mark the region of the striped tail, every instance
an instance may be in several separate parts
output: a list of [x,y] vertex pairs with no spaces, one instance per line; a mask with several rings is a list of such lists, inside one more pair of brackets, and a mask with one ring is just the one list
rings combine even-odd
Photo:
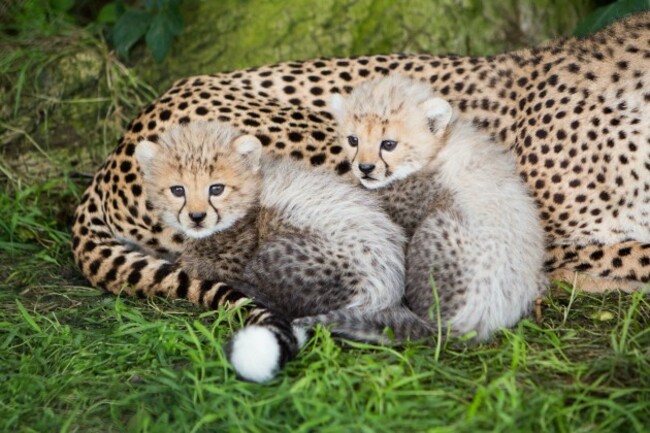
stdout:
[[[306,332],[292,326],[288,319],[283,319],[269,310],[250,302],[252,295],[245,290],[245,285],[232,285],[217,281],[200,280],[193,278],[177,264],[153,256],[132,248],[115,239],[114,232],[106,222],[101,203],[101,195],[97,185],[90,185],[78,207],[73,226],[72,247],[76,262],[84,276],[95,286],[117,295],[122,294],[144,298],[154,296],[186,299],[194,304],[213,310],[223,306],[229,308],[244,304],[251,310],[246,327],[236,334],[230,345],[229,357],[238,374],[245,379],[258,382],[268,380],[287,362],[295,357],[306,340]],[[251,364],[247,358],[259,363],[266,372],[262,375],[259,369],[250,368]],[[254,296],[257,301],[263,300],[258,296]]]
[[161,259],[129,246],[117,240],[113,229],[107,221],[107,214],[104,210],[99,182],[97,177],[85,193],[77,210],[72,230],[72,248],[76,263],[83,274],[93,286],[114,294],[124,294],[143,298],[155,296],[186,299],[195,304],[212,310],[225,305],[236,306],[247,300],[243,294],[222,282],[194,279],[177,264]]
[[387,344],[402,343],[408,340],[418,340],[436,335],[437,331],[436,325],[418,316],[405,306],[400,305],[373,312],[364,311],[357,308],[346,308],[319,315],[300,318],[293,321],[293,325],[309,329],[319,323],[329,327],[332,334],[351,340],[380,344]]
[[295,358],[308,339],[308,331],[303,327],[293,325],[289,319],[263,307],[257,307],[249,314],[244,327],[236,333],[226,349],[228,358],[239,377],[245,380],[259,383],[268,381],[274,378],[276,373],[289,361]]

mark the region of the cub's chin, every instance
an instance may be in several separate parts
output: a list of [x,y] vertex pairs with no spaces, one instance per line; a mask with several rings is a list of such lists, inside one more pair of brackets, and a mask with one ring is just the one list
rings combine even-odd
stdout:
[[210,226],[192,227],[181,226],[177,223],[171,224],[182,232],[189,239],[203,239],[232,228],[235,224],[238,221],[243,217],[245,213],[233,212],[228,216],[222,217],[220,216],[215,224]]
[[395,182],[404,179],[420,170],[422,167],[418,166],[408,165],[403,165],[392,172],[387,176],[380,179],[372,178],[360,178],[360,181],[365,188],[370,189],[378,189],[386,187]]
[[410,165],[404,165],[391,172],[390,171],[388,176],[383,176],[380,178],[368,176],[363,176],[362,174],[355,171],[354,174],[365,189],[378,189],[386,187],[395,181],[402,180],[417,171],[422,167]]
[[364,188],[369,189],[379,189],[384,187],[388,185],[393,180],[391,179],[382,179],[366,178],[362,178],[360,179],[359,179]]
[[184,228],[183,231],[187,238],[194,239],[201,239],[206,238],[214,234],[219,231],[216,227],[211,227],[207,228]]

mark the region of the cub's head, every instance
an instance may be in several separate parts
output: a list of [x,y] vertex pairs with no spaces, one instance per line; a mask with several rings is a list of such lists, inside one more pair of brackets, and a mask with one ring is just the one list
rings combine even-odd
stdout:
[[339,132],[353,172],[365,187],[371,189],[384,187],[396,180],[404,178],[421,169],[432,160],[445,143],[449,125],[452,121],[452,108],[446,100],[435,97],[431,88],[427,84],[401,76],[390,76],[368,81],[355,88],[349,96],[334,94],[331,101],[331,109],[339,125]]
[[160,135],[158,142],[142,141],[136,147],[135,155],[140,167],[148,199],[165,223],[192,238],[202,238],[227,229],[244,216],[257,202],[260,183],[260,173],[261,143],[256,137],[244,134],[230,126],[213,122],[201,122],[175,127]]

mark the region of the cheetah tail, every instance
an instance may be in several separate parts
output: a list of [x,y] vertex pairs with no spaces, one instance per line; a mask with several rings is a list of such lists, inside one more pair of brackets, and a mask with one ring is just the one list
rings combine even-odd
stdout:
[[236,333],[226,349],[228,358],[239,377],[247,381],[262,383],[273,379],[276,373],[289,361],[295,358],[308,339],[308,333],[306,328],[293,325],[289,319],[262,307],[253,310],[248,316],[245,327]]
[[418,316],[405,306],[400,305],[373,312],[369,312],[354,308],[342,309],[319,315],[301,318],[294,320],[293,325],[307,328],[311,328],[319,323],[330,327],[330,331],[337,336],[351,340],[379,344],[399,344],[409,340],[417,340],[436,335],[435,325]]
[[77,266],[93,286],[114,294],[124,294],[143,298],[155,296],[186,299],[194,304],[214,310],[223,305],[238,305],[248,300],[243,294],[222,282],[197,280],[192,278],[176,264],[166,261],[132,248],[118,241],[105,221],[98,193],[90,186],[77,209],[72,229],[72,248]]
[[[75,226],[78,235],[73,236],[73,249],[77,265],[92,285],[114,294],[134,295],[140,297],[158,296],[174,298],[184,298],[199,306],[215,309],[222,305],[236,306],[251,300],[237,288],[219,282],[193,279],[176,264],[131,249],[115,240],[107,228],[96,221],[92,226],[84,226],[85,230]],[[307,333],[299,327],[292,326],[290,321],[264,308],[249,303],[247,307],[252,309],[247,319],[246,327],[236,333],[227,350],[228,357],[239,376],[249,381],[262,382],[272,379],[285,363],[294,358],[307,340]],[[77,218],[76,226],[85,223]]]

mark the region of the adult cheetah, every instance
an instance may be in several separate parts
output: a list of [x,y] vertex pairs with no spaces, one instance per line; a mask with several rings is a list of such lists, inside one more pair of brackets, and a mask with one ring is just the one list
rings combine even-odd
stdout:
[[144,139],[156,142],[158,135],[172,125],[210,119],[227,122],[258,137],[269,153],[283,155],[348,176],[350,169],[335,133],[336,127],[326,105],[332,93],[349,93],[353,87],[364,80],[395,72],[428,82],[436,93],[451,101],[462,115],[499,138],[515,154],[519,173],[533,192],[548,240],[547,267],[551,276],[570,280],[579,271],[579,284],[588,292],[620,287],[632,291],[650,280],[650,55],[650,13],[642,13],[625,19],[585,39],[561,39],[540,47],[489,57],[469,57],[396,54],[283,63],[220,74],[183,78],[149,106],[129,125],[116,150],[108,156],[83,196],[73,224],[72,245],[77,264],[93,285],[115,293],[122,291],[140,296],[159,295],[184,298],[211,308],[227,301],[234,302],[242,296],[219,282],[194,280],[169,260],[181,249],[184,237],[157,219],[148,202],[134,154],[137,143]]

